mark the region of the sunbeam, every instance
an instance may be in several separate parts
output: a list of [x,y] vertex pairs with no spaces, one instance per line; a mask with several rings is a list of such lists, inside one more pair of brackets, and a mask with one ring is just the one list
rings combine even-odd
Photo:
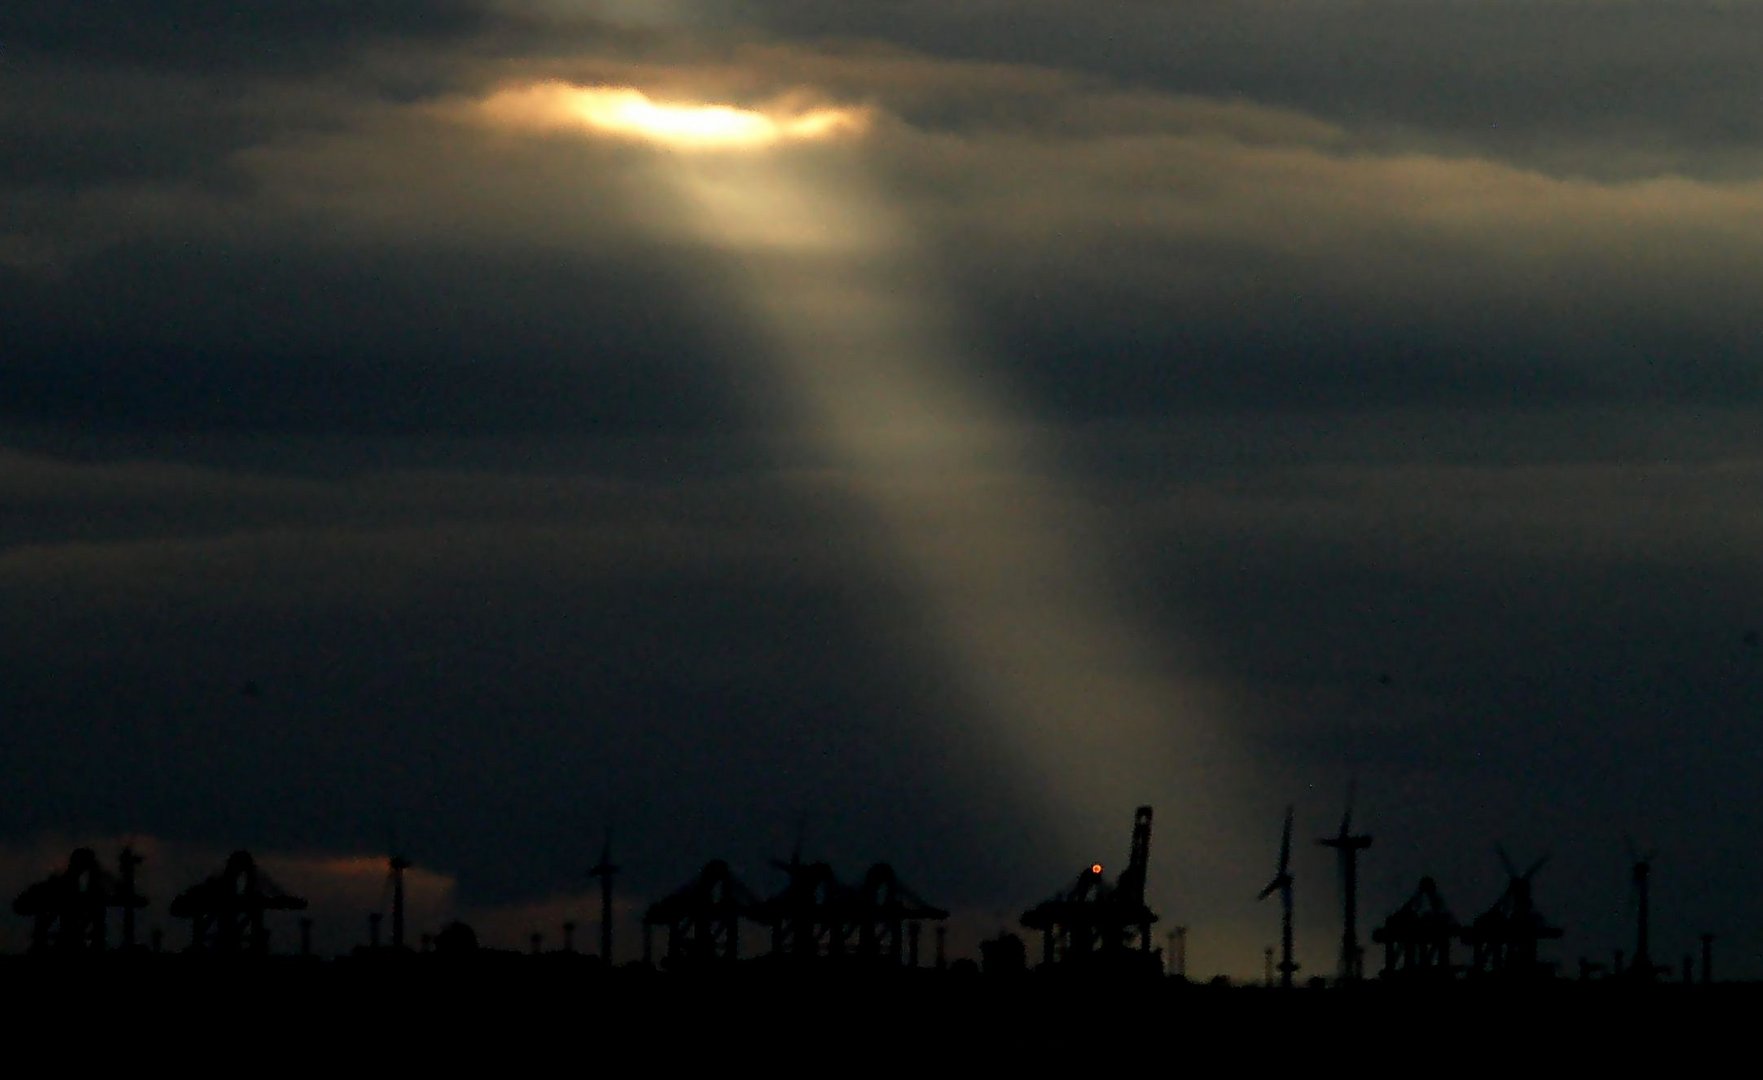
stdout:
[[734,287],[766,338],[767,352],[798,421],[845,476],[876,524],[873,558],[904,571],[937,659],[963,688],[1004,777],[1061,835],[1047,837],[1049,851],[1087,859],[1122,842],[1134,805],[1163,803],[1169,810],[1169,846],[1234,845],[1243,771],[1225,734],[1225,695],[1183,673],[1181,660],[1128,611],[1132,584],[1109,579],[1119,557],[1010,394],[985,376],[988,366],[944,298],[910,224],[866,179],[862,154],[842,145],[798,153],[785,146],[785,132],[858,135],[861,123],[805,119],[862,115],[832,107],[786,120],[727,104],[674,103],[669,118],[617,130],[580,102],[647,102],[639,92],[550,85],[503,90],[484,104],[494,121],[550,128],[571,124],[590,137],[634,134],[667,150],[705,145],[714,128],[721,155],[676,154],[656,168],[670,203],[701,241],[730,253]]

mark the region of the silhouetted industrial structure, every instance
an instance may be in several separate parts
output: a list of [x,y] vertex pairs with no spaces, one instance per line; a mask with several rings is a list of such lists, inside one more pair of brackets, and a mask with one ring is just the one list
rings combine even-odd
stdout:
[[754,918],[760,904],[759,898],[735,877],[727,861],[714,860],[706,864],[697,876],[675,891],[650,905],[643,918],[643,963],[657,963],[653,953],[653,932],[659,928],[665,933],[664,953],[659,962],[664,969],[676,971],[739,959],[741,920]]
[[137,872],[144,859],[133,849],[132,844],[125,844],[119,855],[119,863],[122,900],[122,937],[121,946],[126,950],[137,948],[137,937],[136,916],[138,911],[146,906],[148,900],[139,894],[137,886]]
[[607,965],[613,964],[613,906],[614,880],[620,868],[611,862],[611,834],[608,828],[603,844],[599,859],[589,871],[590,877],[599,879],[601,887],[600,931],[600,958]]
[[1186,939],[1188,927],[1184,926],[1176,926],[1169,931],[1169,973],[1178,978],[1185,979],[1187,974],[1186,965]]
[[1148,907],[1145,896],[1152,817],[1151,806],[1139,806],[1135,813],[1127,867],[1111,884],[1104,876],[1104,865],[1095,862],[1079,873],[1073,884],[1021,915],[1021,923],[1042,935],[1042,965],[1067,969],[1088,967],[1156,973],[1161,966],[1152,949],[1152,925],[1159,917]]
[[[923,926],[935,922],[935,971],[950,977],[1080,973],[1167,977],[1186,985],[1187,925],[1167,932],[1167,958],[1153,951],[1151,933],[1158,918],[1146,901],[1152,808],[1136,808],[1126,868],[1111,880],[1095,862],[1068,887],[1022,914],[1021,925],[1041,935],[1040,963],[1031,966],[1025,938],[1007,931],[979,943],[980,961],[946,956],[948,913],[907,886],[888,863],[875,862],[855,881],[842,880],[825,861],[803,859],[799,843],[788,859],[771,863],[786,878],[776,892],[764,897],[739,880],[727,862],[714,859],[682,887],[649,905],[642,916],[642,961],[623,967],[648,972],[864,972],[918,969]],[[1378,980],[1366,982],[1358,929],[1356,857],[1372,840],[1353,831],[1352,791],[1335,834],[1316,840],[1338,856],[1345,901],[1336,985],[1410,987],[1460,985],[1475,997],[1553,980],[1557,965],[1539,955],[1540,947],[1564,933],[1537,910],[1532,883],[1548,856],[1521,871],[1496,847],[1508,883],[1497,899],[1466,925],[1457,921],[1430,875],[1369,936],[1384,952]],[[141,859],[130,844],[122,849],[115,873],[102,867],[92,847],[76,848],[63,868],[24,889],[14,901],[14,913],[31,920],[29,955],[56,957],[128,952],[135,939],[137,914],[148,905],[136,882]],[[590,874],[601,881],[601,964],[583,964],[575,949],[575,921],[562,923],[562,949],[546,953],[544,934],[534,931],[518,949],[480,948],[474,930],[456,921],[423,936],[421,953],[409,951],[405,876],[414,864],[402,855],[388,856],[381,910],[368,914],[368,945],[350,951],[349,957],[407,955],[445,964],[461,958],[547,957],[551,971],[611,970],[612,865],[609,835]],[[268,912],[305,910],[308,903],[267,878],[248,851],[239,850],[216,873],[177,894],[166,909],[172,917],[191,919],[190,954],[270,956]],[[1632,957],[1617,948],[1613,965],[1579,961],[1579,982],[1629,986],[1713,984],[1712,933],[1700,934],[1700,980],[1692,945],[1669,967],[1654,962],[1650,920],[1652,855],[1638,853],[1630,840],[1630,900],[1636,911]],[[1276,872],[1256,900],[1280,895],[1281,939],[1263,957],[1265,984],[1287,990],[1294,988],[1292,836],[1295,808],[1286,806]],[[298,952],[312,967],[312,919],[301,919]],[[151,951],[134,945],[143,965],[159,964],[160,930],[153,929]],[[121,948],[110,940],[112,912],[122,912]],[[380,939],[386,913],[390,915],[389,948]],[[1317,991],[1331,984],[1318,976],[1306,984]],[[1466,963],[1453,957],[1457,945],[1467,947]]]
[[190,949],[198,952],[263,955],[269,952],[268,931],[265,919],[266,912],[304,910],[308,901],[284,890],[260,870],[249,851],[235,851],[218,872],[178,894],[168,908],[173,918],[190,918],[192,929]]
[[82,847],[72,852],[65,868],[26,888],[14,901],[13,911],[32,920],[29,950],[35,953],[100,953],[108,947],[108,913],[112,908],[124,912],[124,945],[133,946],[133,913],[148,902],[135,888],[135,870],[140,861],[131,848],[124,847],[120,862],[121,875],[112,875],[101,866],[94,849]]
[[1427,875],[1421,879],[1414,893],[1372,933],[1373,941],[1384,947],[1384,961],[1381,975],[1386,978],[1439,980],[1453,978],[1457,972],[1452,960],[1452,948],[1461,931],[1461,926],[1444,901],[1433,878]]
[[899,880],[893,868],[884,862],[871,865],[857,888],[853,916],[857,930],[857,957],[862,960],[883,962],[894,965],[917,964],[916,950],[907,956],[908,935],[906,928],[927,921],[941,921],[948,917],[949,911],[928,903]]
[[1518,871],[1503,849],[1497,849],[1509,883],[1493,904],[1462,930],[1462,940],[1472,951],[1470,974],[1518,979],[1532,979],[1552,974],[1556,965],[1539,957],[1540,942],[1561,938],[1563,930],[1549,923],[1536,908],[1533,896],[1532,879],[1549,858],[1544,855],[1522,872]]
[[783,871],[788,879],[781,890],[755,907],[753,918],[771,930],[771,952],[774,957],[807,960],[843,954],[851,929],[849,915],[852,904],[847,892],[825,862],[802,860],[799,846],[788,862],[774,861],[774,866]]
[[888,863],[873,864],[855,887],[841,882],[827,862],[802,860],[799,849],[787,860],[773,863],[788,876],[780,892],[763,899],[736,878],[726,862],[712,861],[694,880],[649,907],[643,919],[645,962],[653,962],[652,934],[658,927],[667,933],[661,965],[674,970],[739,960],[743,922],[769,934],[769,959],[805,963],[842,959],[899,966],[917,963],[918,926],[925,920],[945,920],[949,912],[928,903],[902,882]]
[[406,928],[405,887],[404,873],[412,866],[410,860],[400,855],[394,854],[388,860],[389,885],[391,892],[391,948],[402,951],[406,948],[405,932]]
[[1630,861],[1631,890],[1630,901],[1634,907],[1637,919],[1635,952],[1627,973],[1630,978],[1646,981],[1654,980],[1664,974],[1665,969],[1653,961],[1650,943],[1650,905],[1652,852],[1640,853],[1631,838],[1625,838]]

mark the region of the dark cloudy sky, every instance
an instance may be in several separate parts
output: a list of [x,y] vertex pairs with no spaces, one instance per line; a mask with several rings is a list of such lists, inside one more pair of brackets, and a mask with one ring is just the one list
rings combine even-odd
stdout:
[[[764,893],[793,842],[853,877],[878,860],[958,915],[957,949],[1005,928],[1093,859],[1124,860],[1134,806],[1153,804],[1152,907],[1190,930],[1190,971],[1257,977],[1279,913],[1253,897],[1272,874],[1283,807],[1296,804],[1299,961],[1330,974],[1339,905],[1331,854],[1317,845],[1357,783],[1355,822],[1377,837],[1362,864],[1362,923],[1373,926],[1429,873],[1465,918],[1504,886],[1496,845],[1528,865],[1568,966],[1633,946],[1625,837],[1654,852],[1655,957],[1673,965],[1711,930],[1720,975],[1763,977],[1756,838],[1763,829],[1763,568],[1763,307],[1763,3],[1684,0],[982,0],[262,2],[92,0],[0,7],[0,757],[5,886],[20,889],[78,843],[145,837],[156,899],[238,846],[275,860],[288,887],[331,899],[324,939],[342,947],[380,897],[372,861],[394,841],[424,867],[425,917],[465,914],[523,941],[525,919],[593,918],[586,872],[611,827],[632,915],[717,857]],[[865,131],[827,143],[702,156],[590,132],[497,126],[479,106],[502,90],[550,80],[756,108],[787,100],[862,111]]]

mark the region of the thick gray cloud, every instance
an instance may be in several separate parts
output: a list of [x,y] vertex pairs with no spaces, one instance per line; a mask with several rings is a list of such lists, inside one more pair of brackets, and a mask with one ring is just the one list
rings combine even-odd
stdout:
[[728,411],[711,377],[718,367],[707,359],[732,333],[675,309],[679,288],[666,269],[567,253],[502,256],[485,251],[347,252],[252,245],[196,251],[146,245],[114,248],[52,284],[19,275],[7,298],[13,386],[2,410],[14,420],[111,427],[333,434],[409,433],[486,435],[711,425]]
[[805,36],[881,40],[942,56],[1083,72],[1113,83],[1296,108],[1403,142],[1541,163],[1570,172],[1598,175],[1709,170],[1754,172],[1758,78],[1745,44],[1758,32],[1763,10],[1753,3],[1600,2],[1412,0],[1343,4],[1242,1],[1171,4],[1125,1],[1082,5],[1057,0],[1023,3],[828,3],[781,1],[746,6],[771,28]]
[[472,0],[377,3],[366,9],[320,0],[278,0],[245,8],[219,0],[180,0],[145,7],[120,0],[98,0],[75,6],[34,6],[15,8],[0,16],[0,31],[10,48],[82,62],[196,70],[205,73],[231,69],[252,70],[333,66],[345,60],[353,49],[379,43],[462,38],[485,25],[488,5]]

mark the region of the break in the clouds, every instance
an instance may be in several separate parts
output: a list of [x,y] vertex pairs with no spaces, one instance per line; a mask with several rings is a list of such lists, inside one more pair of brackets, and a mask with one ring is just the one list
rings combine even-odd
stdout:
[[[635,891],[662,892],[716,856],[765,872],[806,819],[808,842],[850,869],[892,859],[919,892],[998,929],[1091,858],[1123,855],[1133,804],[1158,804],[1158,902],[1195,928],[1191,964],[1253,974],[1273,917],[1255,907],[1286,801],[1321,835],[1353,775],[1376,846],[1365,861],[1368,922],[1431,871],[1461,914],[1498,892],[1492,844],[1558,853],[1538,888],[1586,956],[1621,944],[1622,831],[1659,848],[1656,941],[1716,930],[1733,969],[1757,963],[1742,904],[1756,873],[1727,856],[1754,828],[1756,669],[1757,290],[1763,233],[1751,3],[995,4],[483,5],[66,5],[0,14],[0,641],[22,662],[2,694],[11,838],[139,831],[194,850],[371,851],[393,824],[468,903],[522,904],[573,893],[608,818],[617,818]],[[862,482],[791,407],[766,309],[835,321],[838,288],[804,287],[756,306],[756,279],[933,293],[995,438],[1039,453],[895,479],[933,521],[995,491],[1039,491],[1038,520],[1092,522],[1091,578],[1258,770],[1229,807],[1180,789],[1123,792],[1117,818],[1069,821],[1047,796],[1058,779],[1005,763],[900,566],[890,565]],[[484,103],[544,83],[800,117],[829,107],[865,117],[861,138],[780,150],[797,183],[860,175],[866,199],[774,207],[760,228],[711,230],[681,209],[671,152],[630,140],[482,123]],[[1322,857],[1299,871],[1310,971],[1327,970],[1333,868]],[[898,235],[862,274],[832,237],[884,237],[816,217],[861,204]],[[1267,852],[1208,849],[1206,837],[1265,818]]]

